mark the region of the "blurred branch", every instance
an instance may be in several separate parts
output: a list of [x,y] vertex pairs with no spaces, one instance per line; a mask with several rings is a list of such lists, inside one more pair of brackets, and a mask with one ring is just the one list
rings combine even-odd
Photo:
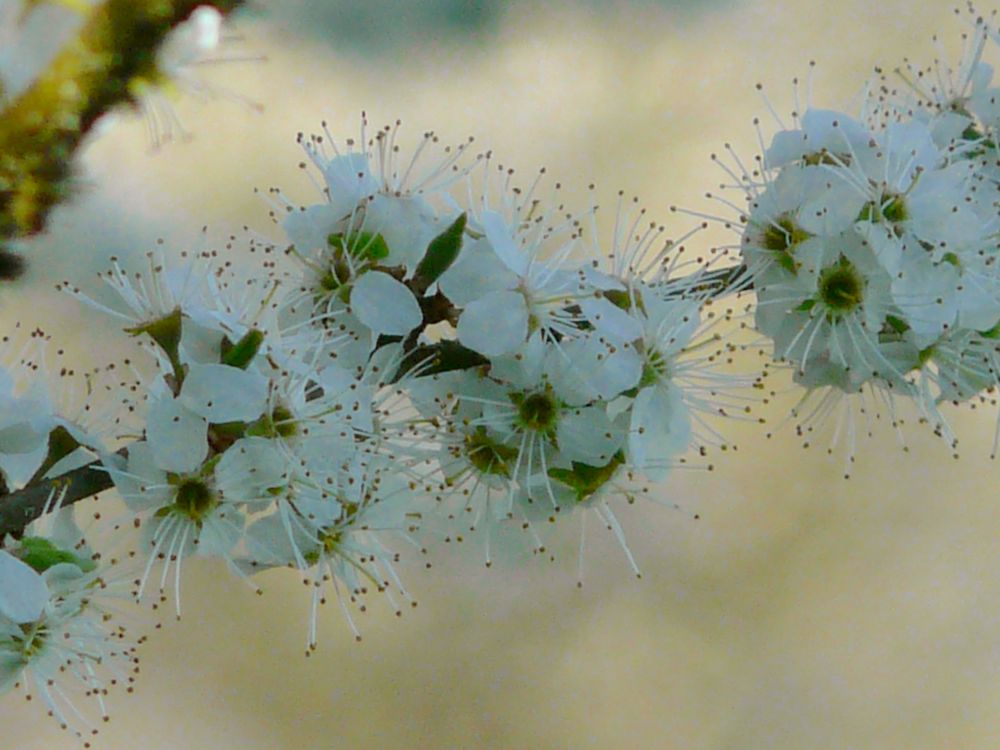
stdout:
[[185,20],[197,6],[209,4],[226,13],[244,0],[109,0],[86,12],[88,16],[78,36],[70,41],[32,85],[4,108],[0,120],[0,253],[6,255],[7,241],[43,231],[50,210],[69,195],[73,156],[99,116],[122,103],[135,103],[133,83],[140,79],[155,80],[162,77],[156,67],[156,51],[172,28]]

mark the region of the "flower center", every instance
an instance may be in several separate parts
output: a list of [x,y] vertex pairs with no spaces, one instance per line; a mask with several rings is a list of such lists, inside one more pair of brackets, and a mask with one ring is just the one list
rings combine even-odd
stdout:
[[27,623],[20,626],[23,635],[14,635],[11,639],[14,646],[20,653],[23,660],[28,661],[40,653],[45,646],[49,632],[44,625],[37,623]]
[[517,449],[504,445],[491,438],[483,427],[479,427],[475,432],[466,436],[464,442],[465,453],[472,466],[482,474],[491,474],[506,477],[510,477],[510,468],[509,463],[517,458]]
[[791,273],[796,273],[796,264],[793,257],[793,251],[797,245],[810,238],[812,234],[801,228],[792,218],[789,214],[783,214],[767,224],[760,239],[760,243],[763,248],[774,254],[776,262]]
[[554,428],[557,414],[557,406],[554,398],[546,392],[542,392],[529,395],[522,400],[518,407],[518,414],[521,424],[528,429],[541,432],[548,431]]
[[842,258],[838,263],[823,270],[819,278],[819,298],[829,311],[838,314],[843,314],[851,312],[863,301],[864,285],[864,278],[847,259]]
[[640,389],[654,384],[660,382],[668,377],[668,360],[662,353],[655,349],[650,349],[647,354],[643,365],[643,369],[639,385]]
[[181,481],[177,489],[174,500],[173,509],[177,512],[187,516],[192,520],[198,523],[216,506],[217,502],[214,494],[211,489],[201,478],[190,478]]
[[907,220],[909,214],[902,195],[890,193],[883,193],[878,201],[872,201],[864,205],[858,218],[862,221],[878,221],[882,218],[894,224]]

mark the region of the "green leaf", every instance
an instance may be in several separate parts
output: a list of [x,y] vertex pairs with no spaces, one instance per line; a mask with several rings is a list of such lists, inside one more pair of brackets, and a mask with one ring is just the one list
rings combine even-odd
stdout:
[[181,339],[183,314],[179,306],[163,317],[138,326],[124,329],[126,333],[135,336],[145,333],[151,337],[154,341],[165,353],[173,368],[177,392],[179,391],[184,379],[184,369],[179,357],[179,344]]
[[424,256],[416,270],[414,281],[421,293],[431,286],[453,263],[457,258],[461,250],[467,219],[467,214],[463,212],[450,226],[430,242]]
[[[383,260],[389,256],[390,249],[381,234],[374,234],[367,232],[359,232],[346,236],[341,233],[328,235],[328,242],[333,249],[342,253],[347,253],[356,258],[370,260],[376,262]],[[345,279],[337,278],[342,284]]]
[[886,324],[892,328],[897,334],[902,334],[909,330],[910,326],[905,321],[898,317],[893,315],[887,315],[885,320]]
[[259,330],[251,329],[235,344],[230,343],[228,339],[224,340],[222,349],[223,353],[221,363],[244,370],[247,368],[258,352],[264,340],[264,334]]
[[571,469],[559,468],[549,468],[548,475],[552,478],[557,480],[574,490],[577,502],[584,502],[611,479],[615,472],[624,462],[624,455],[620,450],[605,466],[595,466],[573,461]]
[[89,559],[81,558],[72,552],[60,549],[47,539],[40,537],[25,537],[20,542],[19,558],[37,572],[42,573],[57,564],[64,563],[70,563],[77,566],[84,572],[90,572],[96,568],[96,563]]

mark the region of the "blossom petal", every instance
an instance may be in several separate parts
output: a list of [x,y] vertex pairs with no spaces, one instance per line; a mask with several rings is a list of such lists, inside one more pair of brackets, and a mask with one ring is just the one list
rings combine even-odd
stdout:
[[403,284],[388,274],[378,271],[371,271],[362,275],[353,287],[350,299],[352,310],[363,324],[378,334],[395,335],[405,335],[419,325],[423,319],[423,314],[417,301],[412,292]]
[[205,418],[211,423],[219,423],[254,420],[263,413],[268,392],[268,379],[262,375],[222,364],[191,364],[178,400],[191,411]]
[[18,624],[33,622],[39,618],[49,598],[49,591],[41,575],[24,562],[5,551],[0,550],[0,615]]
[[523,294],[511,291],[501,291],[491,293],[473,302],[466,307],[459,320],[457,330],[459,341],[465,346],[489,357],[510,353],[518,349],[524,342],[528,333],[528,310]]
[[687,449],[690,438],[690,420],[680,392],[676,387],[653,386],[641,389],[633,404],[628,441],[629,460],[632,465],[642,470],[654,481],[662,480],[674,457]]
[[485,211],[481,219],[487,238],[497,255],[509,269],[519,276],[526,276],[530,264],[528,256],[519,249],[508,224],[499,213],[491,211]]
[[194,413],[173,398],[166,397],[158,400],[151,405],[147,421],[147,440],[158,468],[168,472],[185,473],[195,471],[208,456],[208,443],[207,439],[208,423],[204,418]]

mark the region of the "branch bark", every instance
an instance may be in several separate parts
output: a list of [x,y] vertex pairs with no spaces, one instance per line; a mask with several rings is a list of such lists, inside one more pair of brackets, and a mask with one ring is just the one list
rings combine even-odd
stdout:
[[156,51],[171,29],[186,19],[197,6],[211,3],[224,13],[241,4],[243,0],[109,0],[91,11],[78,36],[71,40],[30,88],[3,108],[0,124],[0,251],[9,240],[42,232],[51,209],[70,194],[73,156],[99,117],[117,105],[135,102],[132,83],[140,78],[157,79]]
[[66,506],[96,495],[114,486],[107,472],[101,469],[97,461],[56,478],[45,480],[4,496],[0,496],[0,541],[8,534],[18,537],[22,535],[26,527],[34,520],[40,517],[54,492],[66,492],[61,505]]

